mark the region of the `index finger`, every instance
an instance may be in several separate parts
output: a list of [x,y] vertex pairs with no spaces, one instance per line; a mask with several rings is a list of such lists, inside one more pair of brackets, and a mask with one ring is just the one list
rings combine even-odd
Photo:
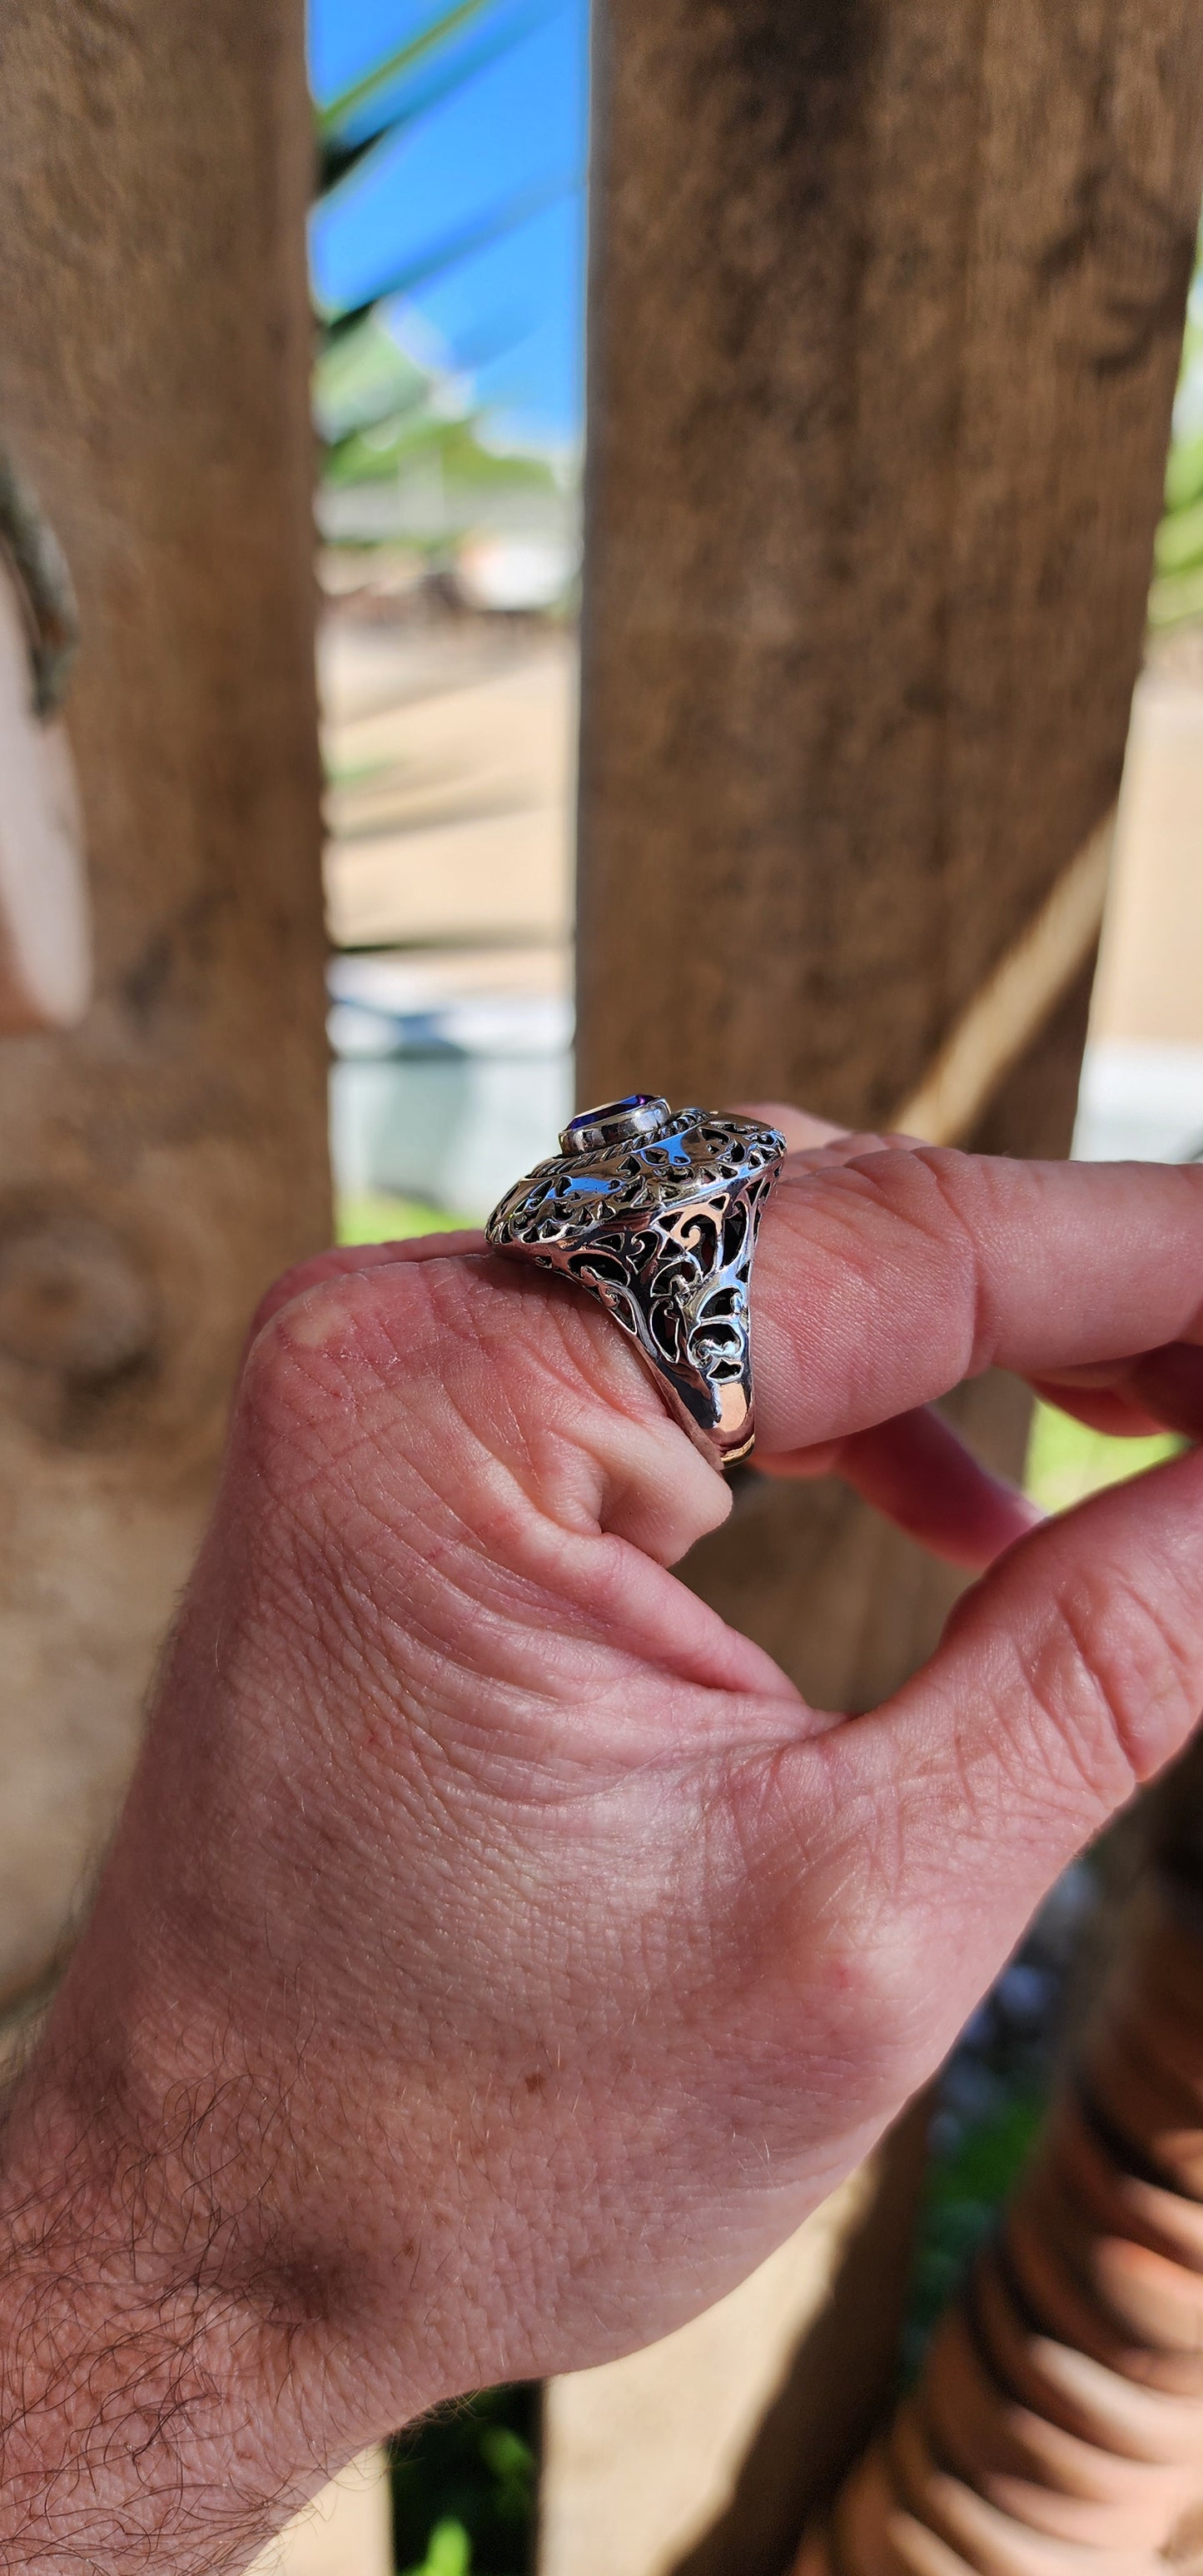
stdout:
[[843,1437],[920,1405],[994,1365],[1036,1379],[1203,1339],[1203,1168],[1186,1166],[1021,1163],[938,1148],[887,1148],[810,1170],[787,1165],[766,1215],[753,1287],[759,1445],[768,1455]]

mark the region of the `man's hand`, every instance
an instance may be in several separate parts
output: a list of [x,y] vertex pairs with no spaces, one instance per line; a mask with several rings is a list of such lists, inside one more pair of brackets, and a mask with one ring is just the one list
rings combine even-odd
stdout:
[[854,1721],[810,1710],[764,1654],[723,1626],[668,1570],[730,1507],[726,1487],[668,1418],[624,1339],[589,1299],[487,1255],[476,1238],[328,1256],[274,1291],[246,1356],[218,1505],[168,1658],[137,1777],[89,1924],[42,2045],[12,2102],[6,2152],[12,2250],[0,2318],[11,2427],[0,2505],[11,2563],[79,2570],[234,2568],[331,2466],[438,2398],[497,2380],[574,2368],[654,2339],[723,2293],[795,2227],[930,2073],[1062,1864],[1185,1738],[1203,1698],[1203,1461],[1191,1454],[1040,1529],[917,1408],[991,1363],[1015,1370],[1109,1427],[1203,1426],[1203,1172],[1023,1165],[850,1139],[792,1156],[766,1219],[753,1289],[761,1463],[795,1473],[835,1466],[939,1545],[993,1570],[962,1600],[934,1660],[884,1708]]

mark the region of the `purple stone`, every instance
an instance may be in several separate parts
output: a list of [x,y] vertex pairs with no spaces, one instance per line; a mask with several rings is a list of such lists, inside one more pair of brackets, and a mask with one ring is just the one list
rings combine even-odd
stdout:
[[632,1094],[624,1098],[579,1112],[561,1133],[561,1150],[566,1154],[608,1151],[624,1141],[634,1145],[656,1134],[668,1121],[670,1114],[667,1102],[656,1095]]
[[568,1132],[576,1133],[579,1129],[603,1124],[637,1110],[651,1106],[655,1095],[633,1094],[621,1099],[580,1113],[569,1122]]

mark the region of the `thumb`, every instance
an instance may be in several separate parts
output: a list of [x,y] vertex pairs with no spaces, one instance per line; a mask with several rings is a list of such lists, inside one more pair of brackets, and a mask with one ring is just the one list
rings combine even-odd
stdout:
[[1105,1493],[1019,1541],[957,1605],[937,1653],[913,1680],[871,1716],[834,1730],[825,1749],[852,1773],[841,1789],[891,1817],[889,1931],[929,1994],[947,1991],[949,2035],[1006,1956],[1056,1875],[1135,1790],[1182,1748],[1203,1706],[1203,1452],[1194,1451]]

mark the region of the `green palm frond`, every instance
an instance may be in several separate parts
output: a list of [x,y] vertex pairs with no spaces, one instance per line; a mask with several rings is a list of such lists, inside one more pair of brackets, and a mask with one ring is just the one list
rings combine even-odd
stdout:
[[403,74],[410,71],[489,7],[491,0],[454,0],[454,5],[437,14],[416,34],[316,111],[319,137],[333,138],[352,116],[382,100],[390,86]]
[[557,177],[522,190],[504,201],[480,213],[423,250],[422,254],[388,271],[365,304],[327,312],[320,314],[329,343],[333,345],[338,338],[357,326],[392,297],[410,292],[444,269],[497,242],[569,194],[577,182],[570,175]]
[[408,354],[374,314],[370,313],[353,327],[329,338],[320,350],[314,370],[313,393],[314,420],[319,437],[328,449],[336,450],[351,434],[372,429],[378,422],[423,414],[429,406],[432,392],[431,373]]
[[[313,420],[322,451],[320,521],[332,544],[368,545],[388,538],[438,560],[480,531],[559,541],[573,509],[568,486],[547,457],[491,444],[488,417],[470,404],[468,386],[423,338],[420,292],[450,269],[495,245],[558,202],[578,181],[557,171],[483,205],[477,175],[466,172],[461,208],[451,201],[445,232],[399,222],[392,261],[384,236],[369,299],[355,306],[325,305],[314,282],[318,345],[313,386]],[[409,34],[353,81],[315,105],[320,206],[336,214],[330,200],[359,163],[461,90],[554,13],[559,0],[418,0],[405,0]],[[410,325],[389,315],[390,302],[416,297],[411,346],[402,345]]]
[[480,415],[446,419],[429,410],[423,414],[404,414],[348,436],[328,453],[324,479],[333,488],[378,481],[396,484],[398,477],[435,464],[451,491],[478,498],[487,491],[525,491],[553,496],[557,488],[553,469],[541,458],[495,450],[482,442]]

